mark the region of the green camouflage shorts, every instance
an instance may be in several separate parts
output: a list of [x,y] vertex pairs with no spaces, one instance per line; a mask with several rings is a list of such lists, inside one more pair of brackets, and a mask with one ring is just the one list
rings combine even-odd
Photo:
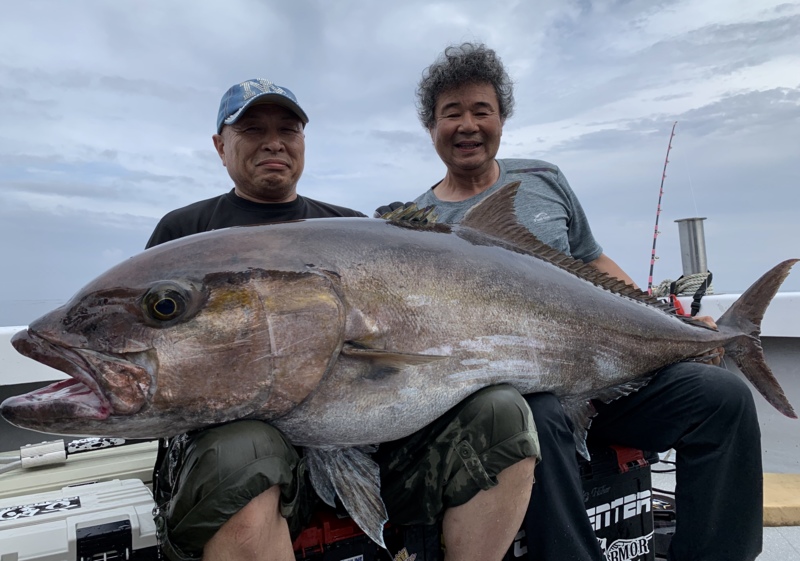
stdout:
[[239,421],[172,438],[164,460],[157,467],[154,489],[158,511],[156,523],[164,555],[172,561],[187,561],[201,558],[203,548],[220,527],[251,500],[274,485],[281,486],[281,512],[287,519],[291,530],[295,536],[307,521],[318,500],[307,478],[299,449],[294,448],[276,428],[259,421]]
[[528,457],[540,458],[538,439],[531,412],[524,398],[511,386],[492,386],[475,393],[432,423],[408,437],[381,445],[374,457],[380,465],[382,493],[391,521],[400,524],[432,524],[441,520],[444,510],[466,503],[480,491],[489,489],[497,484],[497,474],[506,468]]
[[[171,439],[166,456],[157,468],[156,501],[160,509],[156,519],[164,555],[173,561],[200,559],[205,544],[224,523],[252,499],[273,485],[281,485],[281,512],[287,520],[294,539],[319,503],[306,474],[301,451],[293,447],[277,429],[258,421],[239,421]],[[528,457],[539,457],[538,439],[529,407],[520,394],[510,386],[493,386],[473,394],[435,421],[409,437],[381,445],[373,457],[381,467],[382,493],[391,521],[398,524],[432,524],[440,521],[445,509],[466,503],[481,490],[496,486],[498,472]]]

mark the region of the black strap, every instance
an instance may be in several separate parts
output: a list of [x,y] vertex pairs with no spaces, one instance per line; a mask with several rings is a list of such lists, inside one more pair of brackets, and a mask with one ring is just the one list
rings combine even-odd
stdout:
[[700,307],[700,302],[702,298],[706,293],[711,283],[713,275],[709,270],[708,273],[702,284],[698,288],[695,293],[691,305],[691,315],[692,317],[696,316],[699,311]]
[[679,278],[671,282],[669,290],[669,294],[672,296],[677,296],[677,285],[680,280],[684,278],[682,274]]

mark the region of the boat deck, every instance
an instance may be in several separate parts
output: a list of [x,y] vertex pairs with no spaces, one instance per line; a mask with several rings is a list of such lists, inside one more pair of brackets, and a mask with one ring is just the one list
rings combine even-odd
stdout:
[[[800,561],[800,499],[800,474],[776,474],[766,473],[764,489],[764,514],[765,524],[763,536],[764,541],[762,554],[758,557],[758,561]],[[652,473],[652,488],[674,491],[675,485],[674,474]],[[658,468],[658,463],[654,467]]]

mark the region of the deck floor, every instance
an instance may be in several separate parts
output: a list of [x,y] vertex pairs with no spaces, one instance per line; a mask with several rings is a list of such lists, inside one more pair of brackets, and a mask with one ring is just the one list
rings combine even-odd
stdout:
[[[764,541],[762,554],[758,557],[758,561],[800,561],[800,520],[797,525],[788,526],[765,527],[763,534]],[[652,486],[655,488],[673,491],[675,487],[674,474],[669,474],[652,473]]]

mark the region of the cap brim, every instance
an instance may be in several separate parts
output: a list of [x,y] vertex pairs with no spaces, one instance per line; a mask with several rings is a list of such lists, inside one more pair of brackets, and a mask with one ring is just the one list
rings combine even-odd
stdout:
[[306,114],[298,104],[281,94],[267,92],[256,96],[247,101],[240,110],[223,121],[224,125],[232,125],[251,107],[256,105],[271,104],[277,105],[286,108],[292,112],[302,121],[305,126],[309,120]]

